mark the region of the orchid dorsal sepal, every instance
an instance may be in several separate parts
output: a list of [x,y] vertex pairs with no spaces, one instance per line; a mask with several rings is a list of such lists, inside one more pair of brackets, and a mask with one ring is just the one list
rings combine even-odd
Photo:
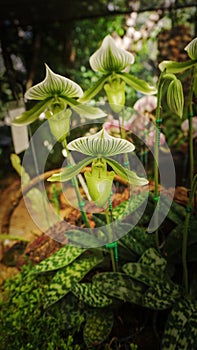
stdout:
[[191,59],[192,60],[197,60],[197,37],[195,38],[185,47],[185,51],[187,51],[188,55]]
[[71,80],[65,77],[55,73],[49,68],[47,64],[45,64],[46,70],[46,74],[45,79],[41,82],[35,85],[26,91],[25,96],[26,100],[44,100],[49,97],[52,98],[56,96],[64,97],[64,96],[72,98],[78,98],[82,97],[83,93],[83,91],[79,85]]
[[131,53],[123,49],[117,47],[117,46],[113,38],[109,35],[107,35],[104,39],[102,43],[100,48],[91,56],[89,61],[92,69],[97,72],[101,72],[102,74],[106,74],[116,72],[120,72],[122,71],[130,65],[134,63],[134,55]]
[[101,129],[99,132],[94,135],[86,137],[82,137],[78,138],[75,140],[71,141],[68,145],[68,149],[72,151],[77,151],[84,154],[97,158],[106,157],[110,157],[119,154],[132,152],[135,148],[135,147],[132,143],[128,141],[123,139],[110,136],[105,130],[106,129]]

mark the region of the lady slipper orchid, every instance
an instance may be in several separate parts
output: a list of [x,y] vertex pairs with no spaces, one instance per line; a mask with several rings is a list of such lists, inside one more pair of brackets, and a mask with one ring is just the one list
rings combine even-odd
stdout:
[[[134,172],[124,168],[116,161],[109,157],[119,154],[132,152],[136,147],[130,142],[123,139],[110,136],[104,129],[103,129],[94,135],[86,137],[81,137],[68,143],[68,149],[72,151],[76,151],[89,156],[81,161],[77,164],[71,167],[66,168],[59,174],[55,174],[47,180],[51,182],[56,181],[64,182],[71,179],[78,174],[86,166],[92,162],[92,170],[90,174],[85,173],[88,188],[92,199],[97,205],[102,207],[106,202],[112,188],[113,178],[115,173],[131,184],[141,186],[145,185],[148,183],[147,179],[139,177]],[[114,171],[107,172],[107,163]]]
[[125,72],[125,69],[134,63],[134,58],[133,54],[127,51],[117,47],[115,42],[111,36],[107,35],[104,39],[100,48],[91,56],[89,61],[91,67],[95,72],[99,72],[103,75],[91,88],[86,91],[80,101],[86,101],[92,99],[104,86],[108,99],[109,103],[112,109],[116,112],[120,112],[123,107],[125,103],[125,84],[129,85],[136,90],[141,92],[145,94],[155,94],[156,92],[155,87],[151,86],[144,81],[139,79],[134,76],[130,74]]
[[[104,117],[105,113],[98,108],[96,108],[89,106],[84,106],[75,99],[82,98],[83,92],[80,86],[71,80],[67,78],[55,73],[46,65],[46,76],[44,80],[27,90],[24,97],[28,100],[32,100],[39,101],[33,108],[16,117],[11,124],[18,125],[27,125],[33,122],[39,118],[40,114],[44,112],[46,114],[46,118],[48,119],[66,110],[68,105],[79,114],[87,118],[96,118]],[[65,113],[65,119],[69,116]],[[63,118],[63,115],[60,116]]]

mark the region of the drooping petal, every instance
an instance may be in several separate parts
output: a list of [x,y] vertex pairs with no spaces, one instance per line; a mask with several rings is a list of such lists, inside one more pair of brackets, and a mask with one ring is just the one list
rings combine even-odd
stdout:
[[65,99],[70,107],[78,114],[82,117],[89,119],[91,119],[102,118],[106,116],[106,113],[101,109],[100,108],[84,104],[81,103],[73,99],[67,97],[63,99]]
[[191,68],[193,66],[197,63],[197,61],[193,61],[179,62],[164,60],[159,65],[159,69],[163,72],[166,68],[166,72],[170,73],[174,73],[174,74],[183,72],[184,71]]
[[71,150],[81,152],[81,153],[95,157],[107,157],[116,155],[121,153],[125,153],[132,152],[135,148],[135,147],[132,143],[128,141],[123,139],[110,136],[103,128],[102,130],[92,136],[76,138],[78,139],[71,141],[68,145],[68,149]]
[[196,60],[197,58],[197,37],[195,38],[185,47],[185,51],[187,51],[188,55],[192,60]]
[[145,81],[138,78],[128,73],[124,73],[124,72],[122,73],[121,73],[116,74],[130,86],[134,89],[144,94],[154,95],[157,91],[156,87],[150,85]]
[[46,99],[46,100],[38,102],[35,106],[31,108],[31,109],[24,112],[20,115],[14,118],[13,122],[12,120],[12,125],[19,125],[21,126],[28,125],[34,122],[39,116],[46,108],[50,102],[49,103],[49,99]]
[[116,174],[132,185],[137,186],[144,186],[148,184],[149,183],[147,179],[142,177],[138,177],[138,176],[135,172],[125,168],[113,159],[107,158],[106,157],[106,162],[110,165]]
[[49,97],[57,96],[67,96],[71,98],[76,97],[82,97],[83,93],[83,92],[80,86],[71,80],[67,78],[55,73],[46,65],[46,76],[44,80],[36,85],[27,90],[25,94],[25,98],[31,100],[43,100]]
[[47,181],[52,182],[63,182],[67,181],[71,179],[75,176],[78,175],[83,168],[92,162],[93,158],[94,157],[87,157],[75,165],[68,167],[66,167],[62,172],[54,174],[50,177],[47,180]]
[[91,68],[95,71],[101,72],[101,73],[105,74],[115,72],[120,72],[124,70],[124,69],[134,62],[134,55],[127,51],[117,47],[113,39],[110,35],[107,35],[104,39],[100,48],[91,56],[89,61],[90,63]]

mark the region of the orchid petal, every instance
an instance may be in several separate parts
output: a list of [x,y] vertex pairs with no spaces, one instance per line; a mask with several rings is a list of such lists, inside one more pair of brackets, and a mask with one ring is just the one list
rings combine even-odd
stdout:
[[163,72],[166,68],[166,72],[170,73],[174,73],[174,74],[183,72],[184,71],[191,68],[193,66],[197,63],[197,60],[188,61],[184,62],[179,62],[164,60],[159,65],[159,69]]
[[126,169],[113,159],[109,158],[106,158],[106,162],[110,165],[116,174],[132,185],[137,186],[143,186],[148,184],[149,183],[147,179],[146,178],[138,177],[136,173],[135,172],[128,169]]
[[110,136],[103,128],[102,130],[92,136],[76,138],[78,139],[71,141],[68,145],[68,149],[70,150],[77,151],[90,156],[97,157],[104,157],[113,156],[121,153],[125,153],[132,152],[135,148],[135,146],[130,142],[126,140]]
[[124,69],[134,62],[134,55],[127,51],[117,47],[113,39],[110,35],[107,35],[104,39],[101,46],[90,58],[89,62],[92,69],[97,72],[97,71],[102,73],[105,74],[115,72],[120,72],[124,70]]
[[94,157],[87,157],[78,163],[69,167],[66,167],[62,172],[54,174],[50,177],[47,180],[47,181],[52,182],[63,182],[67,181],[71,179],[75,176],[79,174],[84,167],[92,162],[93,158]]
[[104,83],[107,81],[110,74],[106,74],[108,75],[103,76],[94,83],[93,84],[93,85],[84,92],[83,96],[79,99],[77,100],[80,102],[85,102],[90,100],[96,95],[100,92],[103,87]]
[[19,125],[21,126],[28,125],[34,122],[47,107],[49,103],[50,99],[46,99],[46,100],[38,102],[35,106],[31,108],[31,109],[24,112],[20,115],[14,118],[13,122],[12,120],[12,125]]
[[67,96],[72,98],[75,97],[82,97],[83,93],[83,92],[80,86],[71,80],[62,76],[58,74],[55,74],[46,64],[46,76],[44,80],[43,81],[27,90],[25,94],[25,98],[29,100],[43,100],[47,98],[57,96],[57,95],[62,97]]
[[91,119],[102,118],[106,116],[106,113],[102,110],[99,108],[93,106],[82,104],[75,100],[67,97],[64,98],[64,99],[74,111],[82,117],[89,119]]
[[118,73],[117,75],[123,80],[130,86],[134,89],[144,94],[154,95],[157,91],[156,87],[149,85],[147,82],[140,79],[128,73]]

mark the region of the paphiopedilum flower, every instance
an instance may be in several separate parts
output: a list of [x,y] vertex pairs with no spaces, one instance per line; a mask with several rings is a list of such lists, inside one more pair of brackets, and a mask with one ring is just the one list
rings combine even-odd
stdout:
[[[67,181],[79,174],[84,167],[91,163],[92,163],[92,170],[91,174],[86,174],[85,176],[91,197],[96,204],[101,207],[105,204],[111,191],[114,174],[115,173],[132,185],[142,186],[148,183],[147,179],[137,176],[135,172],[126,169],[116,161],[109,157],[124,153],[131,153],[136,147],[130,142],[123,139],[110,136],[103,128],[102,130],[92,136],[78,138],[68,143],[68,149],[71,151],[76,151],[84,154],[88,156],[77,164],[71,167],[65,168],[60,174],[55,174],[47,180],[50,181],[58,181],[62,182]],[[107,172],[107,163],[113,170],[112,172]]]
[[117,47],[115,42],[111,36],[107,35],[104,39],[101,46],[90,58],[90,65],[93,70],[102,74],[102,77],[90,88],[85,92],[83,97],[79,100],[84,101],[90,100],[92,98],[104,87],[111,107],[115,112],[119,112],[123,107],[125,103],[125,83],[129,85],[136,90],[141,92],[145,94],[156,94],[156,88],[130,74],[125,72],[125,69],[134,63],[134,58],[133,54],[127,51]]
[[[48,119],[66,110],[67,106],[69,106],[79,114],[87,118],[91,119],[97,117],[97,118],[104,117],[105,113],[98,108],[90,107],[92,106],[83,105],[76,100],[83,96],[83,92],[81,88],[78,84],[67,78],[55,73],[46,65],[46,76],[44,80],[27,90],[24,97],[28,100],[38,101],[33,108],[16,117],[13,122],[13,124],[18,125],[27,125],[33,122],[39,118],[40,114],[44,112],[47,118]],[[63,118],[62,114],[60,118]]]

